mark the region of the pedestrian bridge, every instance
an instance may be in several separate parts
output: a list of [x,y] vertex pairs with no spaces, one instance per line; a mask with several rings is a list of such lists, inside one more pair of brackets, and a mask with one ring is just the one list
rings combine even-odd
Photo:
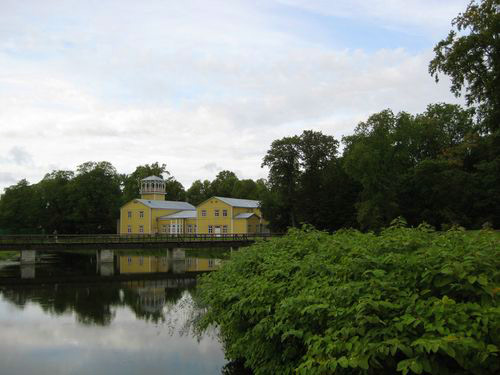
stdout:
[[280,236],[279,234],[268,234],[261,233],[257,234],[157,234],[98,235],[12,235],[0,236],[0,251],[16,251],[33,250],[42,251],[47,250],[54,251],[66,251],[86,249],[144,249],[187,248],[218,247],[237,247],[249,245],[259,240],[269,240],[270,238]]

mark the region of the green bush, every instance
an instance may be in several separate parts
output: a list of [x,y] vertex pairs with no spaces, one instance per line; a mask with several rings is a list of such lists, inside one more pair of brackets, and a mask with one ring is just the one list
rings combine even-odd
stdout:
[[238,253],[218,271],[203,277],[198,288],[200,303],[206,306],[206,313],[198,325],[202,329],[214,324],[218,325],[228,360],[242,359],[257,374],[422,374],[497,374],[500,370],[498,354],[500,346],[500,310],[498,306],[500,253],[499,237],[491,231],[469,233],[457,229],[439,234],[424,225],[416,229],[407,229],[397,223],[377,236],[344,229],[332,235],[307,228],[291,231],[283,238],[258,243]]

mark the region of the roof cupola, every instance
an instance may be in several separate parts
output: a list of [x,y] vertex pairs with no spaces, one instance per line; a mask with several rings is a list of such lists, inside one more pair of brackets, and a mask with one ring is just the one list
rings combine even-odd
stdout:
[[142,199],[153,200],[165,200],[166,189],[165,182],[162,178],[155,176],[150,176],[141,180],[140,193]]

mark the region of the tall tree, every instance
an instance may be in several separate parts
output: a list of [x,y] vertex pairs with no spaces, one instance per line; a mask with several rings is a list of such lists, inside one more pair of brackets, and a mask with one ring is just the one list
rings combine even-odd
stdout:
[[70,220],[72,208],[69,200],[71,181],[74,177],[74,172],[70,171],[59,170],[46,174],[44,177],[37,185],[40,196],[41,204],[41,223],[43,230],[47,233],[52,233],[56,231],[60,233],[73,233],[77,227],[77,223],[75,223]]
[[77,173],[75,177],[71,182],[70,191],[70,203],[72,207],[72,213],[70,219],[78,224],[76,231],[78,233],[116,233],[117,221],[119,216],[120,198],[121,193],[120,184],[120,177],[117,173],[115,168],[108,162],[87,162],[77,167]]
[[231,171],[227,170],[223,170],[218,173],[216,177],[211,183],[211,191],[213,195],[227,197],[233,197],[232,194],[235,186],[239,180],[235,173]]
[[168,177],[165,182],[166,192],[166,200],[181,201],[185,201],[186,199],[186,192],[182,184],[173,177]]
[[[161,164],[161,165],[157,162],[154,163],[137,166],[135,170],[129,175],[122,176],[123,182],[123,190],[122,203],[125,203],[131,200],[139,197],[140,191],[140,180],[150,176],[157,176],[163,178],[170,175],[170,173],[166,168],[166,164]],[[178,186],[174,186],[175,190],[179,188]]]
[[464,88],[466,92],[466,100],[468,105],[477,105],[479,109],[479,115],[484,121],[485,128],[491,132],[498,130],[500,121],[500,0],[484,0],[478,1],[472,0],[465,11],[452,20],[452,26],[457,30],[451,30],[446,39],[440,41],[434,48],[435,56],[429,64],[429,72],[438,80],[439,73],[443,73],[451,77],[452,83],[451,90],[456,96],[460,96]]
[[408,158],[403,158],[396,145],[394,134],[398,122],[405,121],[407,114],[403,113],[396,116],[388,109],[369,117],[366,122],[361,122],[356,128],[354,134],[343,138],[345,144],[344,157],[344,165],[347,172],[352,178],[360,183],[362,187],[360,199],[357,204],[357,211],[358,221],[363,229],[376,229],[389,223],[399,212],[397,200],[397,187],[400,182],[398,178],[408,163]]
[[22,179],[15,185],[6,188],[4,193],[0,198],[0,228],[4,231],[11,234],[32,234],[41,232],[40,207],[40,197],[36,185],[30,185],[27,180]]
[[268,180],[272,190],[276,192],[275,197],[280,197],[279,202],[280,209],[286,211],[286,216],[289,221],[287,225],[296,226],[297,222],[295,210],[296,210],[297,193],[300,174],[300,160],[299,137],[294,136],[292,137],[285,137],[281,139],[273,141],[263,160],[262,167],[269,167],[269,178]]
[[203,182],[200,180],[195,180],[192,184],[190,188],[186,192],[186,198],[188,202],[195,206],[201,203],[213,195],[211,188],[211,184],[209,180],[204,180]]
[[264,191],[262,202],[262,211],[265,217],[270,220],[270,226],[272,230],[284,230],[288,227],[306,223],[311,224],[321,229],[334,230],[346,225],[352,226],[354,210],[353,206],[359,190],[356,183],[343,172],[341,164],[337,157],[338,141],[333,137],[317,131],[306,130],[299,136],[287,137],[273,142],[264,159],[263,166],[269,166],[269,191]]

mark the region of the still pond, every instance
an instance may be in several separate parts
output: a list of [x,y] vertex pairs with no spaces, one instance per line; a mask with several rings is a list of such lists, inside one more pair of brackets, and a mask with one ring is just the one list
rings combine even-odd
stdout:
[[206,251],[173,250],[150,253],[132,252],[115,252],[113,262],[100,263],[94,253],[63,254],[59,253],[39,255],[35,265],[21,265],[18,261],[0,262],[0,374],[208,374],[220,374],[226,362],[223,351],[215,330],[198,335],[193,332],[193,323],[200,312],[193,300],[197,276],[205,272],[216,270],[228,255],[222,249]]

